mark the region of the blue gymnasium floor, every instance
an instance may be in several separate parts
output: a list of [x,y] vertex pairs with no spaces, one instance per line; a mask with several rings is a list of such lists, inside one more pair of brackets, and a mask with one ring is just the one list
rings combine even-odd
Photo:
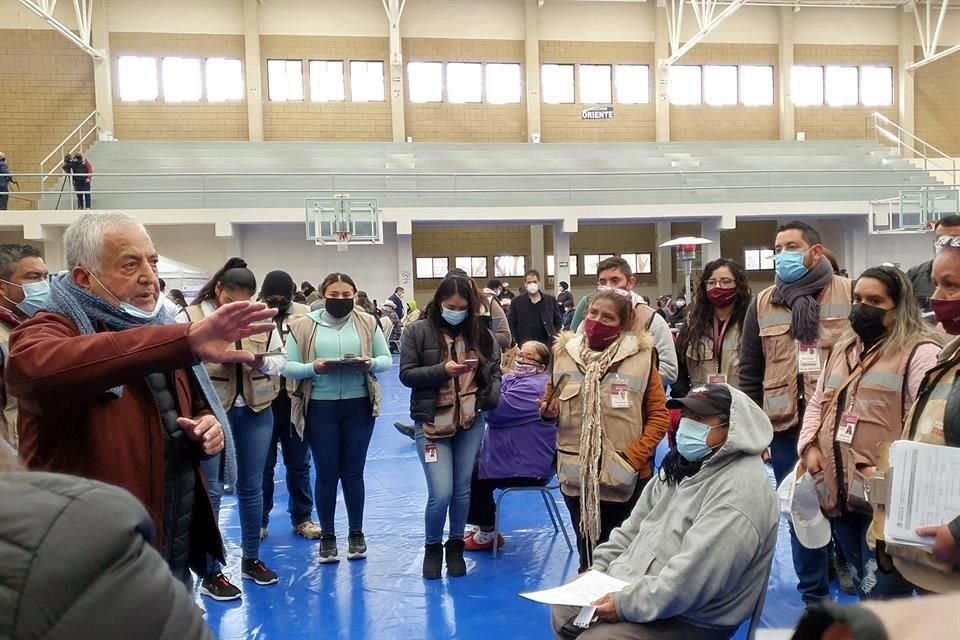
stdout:
[[[197,595],[212,631],[223,640],[333,639],[370,640],[472,640],[476,639],[519,640],[551,639],[548,607],[519,597],[518,593],[556,586],[576,575],[576,556],[569,554],[561,534],[555,534],[539,494],[512,494],[505,500],[502,526],[507,542],[494,560],[489,553],[468,553],[468,575],[461,579],[426,581],[421,578],[425,481],[412,443],[393,429],[393,421],[407,421],[408,391],[398,381],[396,368],[382,376],[384,413],[377,420],[366,469],[367,500],[364,526],[369,550],[368,559],[350,562],[345,559],[346,523],[342,497],[337,507],[342,562],[323,566],[316,562],[317,543],[293,535],[286,510],[287,501],[282,462],[278,463],[276,495],[267,538],[261,548],[261,558],[280,575],[280,584],[262,588],[240,579],[240,531],[235,496],[224,496],[220,521],[229,556],[225,572],[245,592],[241,601],[221,603]],[[761,626],[791,628],[803,610],[796,590],[786,526],[783,521]],[[559,507],[572,538],[573,533],[561,498]],[[746,638],[745,626],[736,638]]]

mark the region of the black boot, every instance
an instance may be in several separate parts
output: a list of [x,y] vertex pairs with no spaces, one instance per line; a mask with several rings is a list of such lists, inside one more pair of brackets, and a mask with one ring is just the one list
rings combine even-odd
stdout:
[[440,543],[427,543],[425,547],[423,566],[423,578],[428,579],[437,579],[441,578],[443,558],[443,545]]
[[450,539],[446,542],[445,549],[447,572],[448,577],[460,577],[465,576],[467,572],[463,554],[464,550],[464,541],[461,539]]

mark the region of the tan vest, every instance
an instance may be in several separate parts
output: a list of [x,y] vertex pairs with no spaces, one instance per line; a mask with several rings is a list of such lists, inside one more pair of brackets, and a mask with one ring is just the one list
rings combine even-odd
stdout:
[[[0,399],[3,403],[2,419],[0,417],[0,438],[4,439],[16,449],[18,445],[17,420],[19,407],[17,399],[8,393],[2,380],[0,380],[0,387],[2,387],[2,393],[0,393]],[[8,346],[11,329],[4,324],[0,322],[0,342],[4,351],[4,360],[9,353]]]
[[741,333],[741,324],[735,324],[728,327],[723,339],[723,344],[721,352],[721,358],[718,364],[714,351],[714,341],[712,337],[704,336],[701,340],[701,345],[690,344],[685,355],[688,374],[691,388],[708,384],[710,376],[719,374],[726,376],[726,383],[735,388],[739,388],[739,368]]
[[[287,336],[290,334],[290,325],[295,318],[308,315],[311,312],[309,306],[300,303],[292,302],[289,313],[279,332],[280,332],[282,343],[286,345]],[[298,381],[281,377],[283,384],[288,396],[292,396],[296,389]]]
[[[796,427],[802,420],[800,413],[801,400],[812,398],[820,373],[798,374],[798,345],[790,335],[792,312],[785,306],[774,304],[772,298],[775,287],[770,287],[757,296],[757,315],[765,362],[763,386],[764,394],[764,410],[770,419],[775,431],[784,431]],[[823,293],[820,300],[819,346],[821,364],[825,363],[833,347],[849,327],[849,314],[851,310],[851,282],[845,278],[836,275]],[[803,387],[798,383],[801,376],[803,380]]]
[[[238,371],[240,372],[243,398],[249,408],[257,414],[269,407],[277,396],[280,388],[280,380],[239,364],[223,364],[203,363],[226,412],[233,408],[238,394],[237,381]],[[252,353],[264,353],[268,351],[271,334],[265,333],[240,340],[241,348]],[[192,323],[203,319],[204,313],[200,305],[194,305],[186,308],[186,312]]]
[[[939,364],[925,375],[919,396],[907,415],[900,438],[930,444],[945,446],[943,426],[947,405],[960,371],[960,338],[956,338],[945,347],[939,357]],[[960,591],[960,572],[923,549],[902,545],[886,543],[885,550],[892,558],[895,566],[907,580],[921,588],[939,593]],[[875,541],[882,540],[885,520],[885,505],[875,504],[873,523],[868,534],[868,541],[872,546]],[[889,470],[888,447],[882,447],[877,471],[877,475],[885,475]]]
[[[315,342],[318,323],[311,315],[304,315],[290,319],[289,326],[290,332],[300,349],[300,360],[304,363],[310,363],[316,360]],[[291,421],[302,440],[306,423],[307,411],[312,393],[313,377],[309,377],[296,383],[295,388],[291,395]],[[379,323],[375,317],[355,308],[353,312],[353,319],[361,342],[361,357],[373,359],[373,340]],[[373,417],[379,416],[381,400],[381,391],[379,383],[374,375],[368,371],[366,375],[368,392],[371,402]]]
[[[820,495],[821,508],[828,517],[839,517],[843,512],[871,513],[871,508],[864,498],[864,468],[877,466],[880,443],[891,443],[899,437],[907,409],[905,402],[910,363],[917,347],[927,342],[917,340],[896,354],[887,354],[880,359],[874,354],[866,354],[852,371],[849,363],[851,351],[856,347],[856,337],[850,337],[837,344],[825,366],[820,428],[817,435],[819,448],[824,455],[824,478],[826,493]],[[840,423],[847,413],[857,417],[851,442],[842,441],[843,427]]]
[[655,310],[648,305],[642,303],[635,305],[635,316],[634,331],[637,335],[641,335],[649,331],[649,328],[655,314]]
[[[603,421],[600,469],[600,500],[625,503],[632,495],[638,478],[637,472],[621,453],[644,434],[644,400],[653,360],[653,338],[627,333],[623,337],[619,350],[600,384]],[[579,454],[583,407],[582,389],[586,367],[580,355],[585,336],[566,332],[560,335],[554,347],[553,383],[557,382],[563,374],[570,374],[569,384],[560,392],[560,413],[558,423],[558,477],[566,495],[580,496],[580,477]],[[627,408],[614,408],[612,394],[614,384],[626,384]]]
[[[449,381],[437,390],[436,406],[433,421],[422,425],[425,436],[432,440],[453,437],[460,428],[466,430],[472,428],[478,413],[476,405],[477,389],[476,368]],[[470,358],[479,358],[476,350],[466,348],[466,343],[461,335],[455,339],[443,333],[449,352],[455,354],[452,359],[458,363]]]

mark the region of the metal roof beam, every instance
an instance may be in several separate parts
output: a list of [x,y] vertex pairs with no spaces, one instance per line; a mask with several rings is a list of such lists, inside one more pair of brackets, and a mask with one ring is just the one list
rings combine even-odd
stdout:
[[946,57],[955,53],[960,52],[960,45],[954,45],[932,56],[926,57],[922,60],[907,66],[906,69],[909,72],[913,72],[922,67]]
[[73,0],[74,12],[77,20],[79,35],[55,18],[53,14],[55,9],[57,0],[18,0],[20,4],[27,8],[36,15],[42,19],[52,28],[63,35],[66,39],[92,57],[96,62],[104,59],[103,53],[91,46],[92,0]]
[[746,0],[731,0],[720,13],[714,15],[714,10],[717,4],[717,0],[689,0],[701,29],[684,43],[680,44],[682,21],[684,10],[685,0],[669,0],[670,5],[664,4],[664,10],[667,11],[668,27],[670,32],[671,56],[660,61],[660,67],[668,67],[674,64],[741,7],[747,4]]
[[910,72],[954,53],[960,50],[960,45],[953,46],[938,52],[940,36],[946,13],[950,5],[950,0],[940,0],[939,11],[934,24],[934,0],[926,0],[921,4],[921,0],[914,0],[911,7],[916,23],[920,47],[923,54],[922,60],[906,66],[906,70]]

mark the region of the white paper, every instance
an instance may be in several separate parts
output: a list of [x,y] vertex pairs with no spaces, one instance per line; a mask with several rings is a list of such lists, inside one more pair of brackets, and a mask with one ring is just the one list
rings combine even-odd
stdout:
[[915,533],[916,528],[945,524],[960,515],[960,448],[933,445],[909,441],[896,441],[891,445],[890,456],[893,478],[889,493],[884,531],[885,540],[896,543],[931,548],[934,541],[934,537],[924,538]]
[[554,605],[587,606],[607,594],[618,592],[624,589],[630,583],[612,577],[598,571],[592,570],[585,573],[575,580],[563,586],[545,590],[520,594],[521,596],[537,602]]

